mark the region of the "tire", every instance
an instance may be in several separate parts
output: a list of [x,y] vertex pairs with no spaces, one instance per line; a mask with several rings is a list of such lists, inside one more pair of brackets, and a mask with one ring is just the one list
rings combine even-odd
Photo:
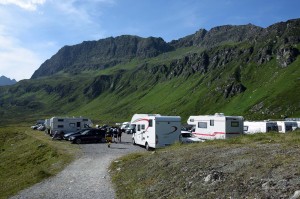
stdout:
[[149,151],[151,150],[148,143],[146,141],[145,146],[146,150]]
[[132,138],[132,144],[135,145],[136,145],[134,138]]
[[78,144],[81,144],[82,142],[82,140],[81,139],[77,139],[74,141]]

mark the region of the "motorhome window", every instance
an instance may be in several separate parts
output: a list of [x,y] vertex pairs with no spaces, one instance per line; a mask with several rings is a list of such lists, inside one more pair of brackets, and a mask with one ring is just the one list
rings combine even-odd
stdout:
[[75,127],[75,123],[70,123],[69,126],[71,127]]
[[141,127],[142,130],[146,129],[145,128],[145,124],[142,124]]
[[58,128],[64,128],[64,125],[58,125]]
[[194,122],[194,119],[190,119],[190,122]]
[[243,130],[246,131],[248,131],[248,126],[244,126]]
[[58,122],[63,122],[65,120],[63,119],[58,119]]
[[207,123],[205,122],[198,122],[198,128],[207,128]]
[[83,119],[83,121],[88,121],[88,119]]
[[239,122],[235,121],[232,121],[231,123],[231,127],[239,127]]
[[152,127],[153,125],[153,120],[151,118],[149,121],[149,127]]
[[214,126],[214,120],[210,120],[210,126]]
[[140,125],[136,126],[139,128],[136,130],[140,131],[141,130]]

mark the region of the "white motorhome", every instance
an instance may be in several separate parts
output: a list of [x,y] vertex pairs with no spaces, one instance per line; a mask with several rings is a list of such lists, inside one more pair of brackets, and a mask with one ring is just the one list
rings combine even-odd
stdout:
[[52,117],[50,120],[50,134],[53,135],[55,131],[66,133],[73,132],[77,131],[84,128],[89,128],[93,125],[91,120],[87,118],[81,117]]
[[300,129],[300,118],[287,118],[284,120],[289,121],[293,121],[297,123],[297,128]]
[[190,116],[187,122],[190,125],[194,125],[195,129],[192,133],[196,136],[202,139],[212,140],[215,139],[225,139],[244,134],[243,133],[243,124],[244,120],[242,116],[226,116],[222,113],[217,113],[214,115],[208,115]]
[[278,128],[278,132],[283,133],[284,133],[295,130],[295,128],[296,130],[298,126],[297,122],[293,121],[277,121]]
[[181,133],[181,116],[162,116],[159,114],[134,114],[131,121],[131,126],[134,127],[133,132],[132,140],[133,144],[137,144],[140,145],[145,146],[148,151],[151,148],[158,148],[170,145],[178,141]]
[[272,131],[278,131],[278,127],[276,122],[272,121],[244,121],[244,133],[246,134],[263,133],[269,132]]

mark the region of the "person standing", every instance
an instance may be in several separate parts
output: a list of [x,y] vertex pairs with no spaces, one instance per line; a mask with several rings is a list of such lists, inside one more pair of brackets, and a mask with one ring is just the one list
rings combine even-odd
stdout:
[[118,129],[118,141],[121,143],[122,130],[119,128]]

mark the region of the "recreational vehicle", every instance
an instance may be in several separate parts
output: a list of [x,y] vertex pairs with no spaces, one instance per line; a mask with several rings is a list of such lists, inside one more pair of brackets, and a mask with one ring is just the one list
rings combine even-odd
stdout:
[[278,132],[283,133],[284,133],[295,130],[298,127],[297,122],[293,121],[277,121],[278,128]]
[[84,128],[89,128],[93,125],[90,119],[82,117],[52,117],[50,120],[50,135],[53,135],[55,132],[56,131],[65,133],[74,132]]
[[293,121],[297,123],[297,128],[300,129],[300,118],[287,118],[284,120],[289,121]]
[[140,145],[145,146],[148,151],[151,148],[158,148],[170,145],[178,141],[181,133],[181,116],[162,116],[159,114],[136,114],[132,117],[131,124],[134,128],[133,131],[132,140],[133,144],[137,144]]
[[212,140],[215,139],[225,139],[244,134],[243,133],[243,122],[244,120],[242,116],[226,116],[222,113],[217,113],[214,115],[208,115],[190,116],[187,122],[189,125],[193,125],[195,126],[195,130],[193,132],[194,135],[202,139]]
[[272,131],[278,131],[278,127],[276,122],[272,121],[244,121],[244,133],[246,134],[263,133],[269,132]]

